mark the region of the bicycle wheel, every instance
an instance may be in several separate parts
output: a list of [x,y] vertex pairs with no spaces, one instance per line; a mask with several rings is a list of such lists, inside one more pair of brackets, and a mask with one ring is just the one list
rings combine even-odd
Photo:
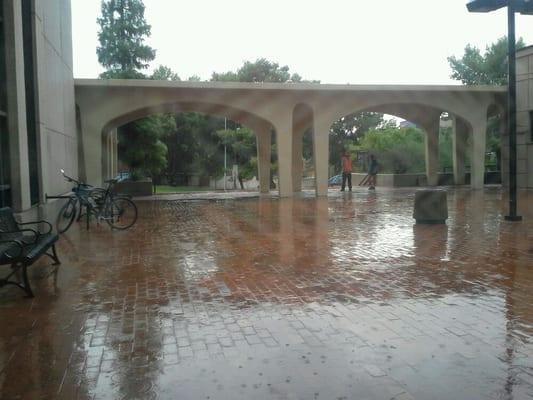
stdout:
[[61,234],[65,232],[69,229],[73,222],[76,216],[77,212],[77,207],[78,201],[74,198],[70,198],[61,208],[56,219],[56,227],[57,231]]
[[104,212],[104,217],[108,224],[113,228],[123,230],[132,226],[137,221],[137,207],[130,199],[123,197],[116,197],[109,201]]

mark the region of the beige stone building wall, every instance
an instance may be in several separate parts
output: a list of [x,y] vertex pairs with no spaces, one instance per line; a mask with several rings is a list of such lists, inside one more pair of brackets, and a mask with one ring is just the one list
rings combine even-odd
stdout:
[[[533,46],[530,46],[517,52],[517,180],[519,188],[526,188],[533,189]],[[503,153],[508,155],[508,150]],[[504,164],[507,167],[505,159]],[[508,143],[508,141],[503,142]]]
[[71,8],[70,0],[35,0],[36,63],[37,69],[37,106],[38,138],[40,145],[40,152],[41,194],[63,193],[70,188],[61,176],[59,171],[62,167],[76,177],[78,169],[77,148],[77,138],[75,116],[72,43]]
[[[66,192],[70,186],[63,180],[59,172],[60,167],[77,176],[78,167],[72,51],[71,16],[70,0],[3,0],[6,67],[6,85],[8,92],[8,109],[7,113],[11,163],[12,206],[16,211],[39,210],[38,206],[44,203],[45,194],[53,194]],[[30,183],[32,178],[39,181],[38,197],[30,200]],[[29,151],[32,135],[27,132],[34,133],[37,153]],[[32,57],[25,57],[24,45],[33,42],[30,46]],[[37,162],[37,167],[32,175],[30,164]],[[34,118],[28,117],[34,104]],[[29,41],[28,32],[32,33]]]

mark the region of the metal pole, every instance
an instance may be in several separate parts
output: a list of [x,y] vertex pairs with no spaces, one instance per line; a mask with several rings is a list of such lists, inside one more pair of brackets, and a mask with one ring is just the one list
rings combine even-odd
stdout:
[[[226,143],[224,146],[224,191],[226,191],[226,180],[227,162],[227,154]],[[224,122],[224,129],[226,132],[227,128],[227,120],[225,117]]]
[[505,216],[505,220],[510,221],[521,221],[522,217],[517,215],[517,147],[516,142],[517,126],[516,113],[517,115],[516,96],[516,56],[515,33],[515,10],[513,1],[509,1],[508,4],[508,94],[508,120],[509,142],[509,215]]

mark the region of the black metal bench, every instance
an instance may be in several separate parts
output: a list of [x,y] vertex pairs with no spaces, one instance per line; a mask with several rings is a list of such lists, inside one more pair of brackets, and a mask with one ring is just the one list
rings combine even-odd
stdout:
[[[53,265],[61,264],[56,254],[55,243],[58,239],[58,235],[52,232],[52,225],[46,221],[37,221],[22,223],[17,222],[11,209],[7,208],[0,208],[0,265],[10,265],[11,269],[10,273],[3,278],[0,278],[0,287],[7,285],[14,285],[25,291],[29,297],[33,297],[33,293],[27,275],[27,267],[32,265],[35,262],[43,255],[47,255],[54,261]],[[47,226],[47,230],[43,232],[39,231],[39,226]],[[19,271],[21,275],[21,279],[16,280],[10,279],[19,275]],[[35,226],[35,229],[26,228],[28,226]]]

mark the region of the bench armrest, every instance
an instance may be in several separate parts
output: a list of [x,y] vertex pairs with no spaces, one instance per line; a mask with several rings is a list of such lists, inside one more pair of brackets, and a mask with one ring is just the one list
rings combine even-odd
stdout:
[[35,231],[38,233],[43,234],[47,234],[52,232],[52,226],[48,221],[42,220],[38,220],[40,221],[34,221],[22,223],[18,223],[18,225],[22,226],[27,225],[36,225],[43,224],[47,225],[48,230],[45,232]]
[[[33,229],[25,228],[27,229],[21,229],[14,231],[0,231],[0,239],[2,239],[2,235],[7,234],[7,235],[11,235],[20,234],[19,237],[15,238],[16,239],[11,238],[3,239],[6,240],[20,240],[20,236],[27,232],[31,233],[33,235],[33,239],[32,243],[28,243],[28,244],[32,244],[36,242],[40,234],[39,232]],[[23,237],[29,237],[27,235]]]
[[16,240],[0,240],[0,244],[8,244],[6,243],[16,244],[18,247],[18,254],[14,255],[7,253],[14,247],[11,247],[3,251],[2,255],[11,260],[19,257],[23,254],[24,248],[23,244],[20,241]]

